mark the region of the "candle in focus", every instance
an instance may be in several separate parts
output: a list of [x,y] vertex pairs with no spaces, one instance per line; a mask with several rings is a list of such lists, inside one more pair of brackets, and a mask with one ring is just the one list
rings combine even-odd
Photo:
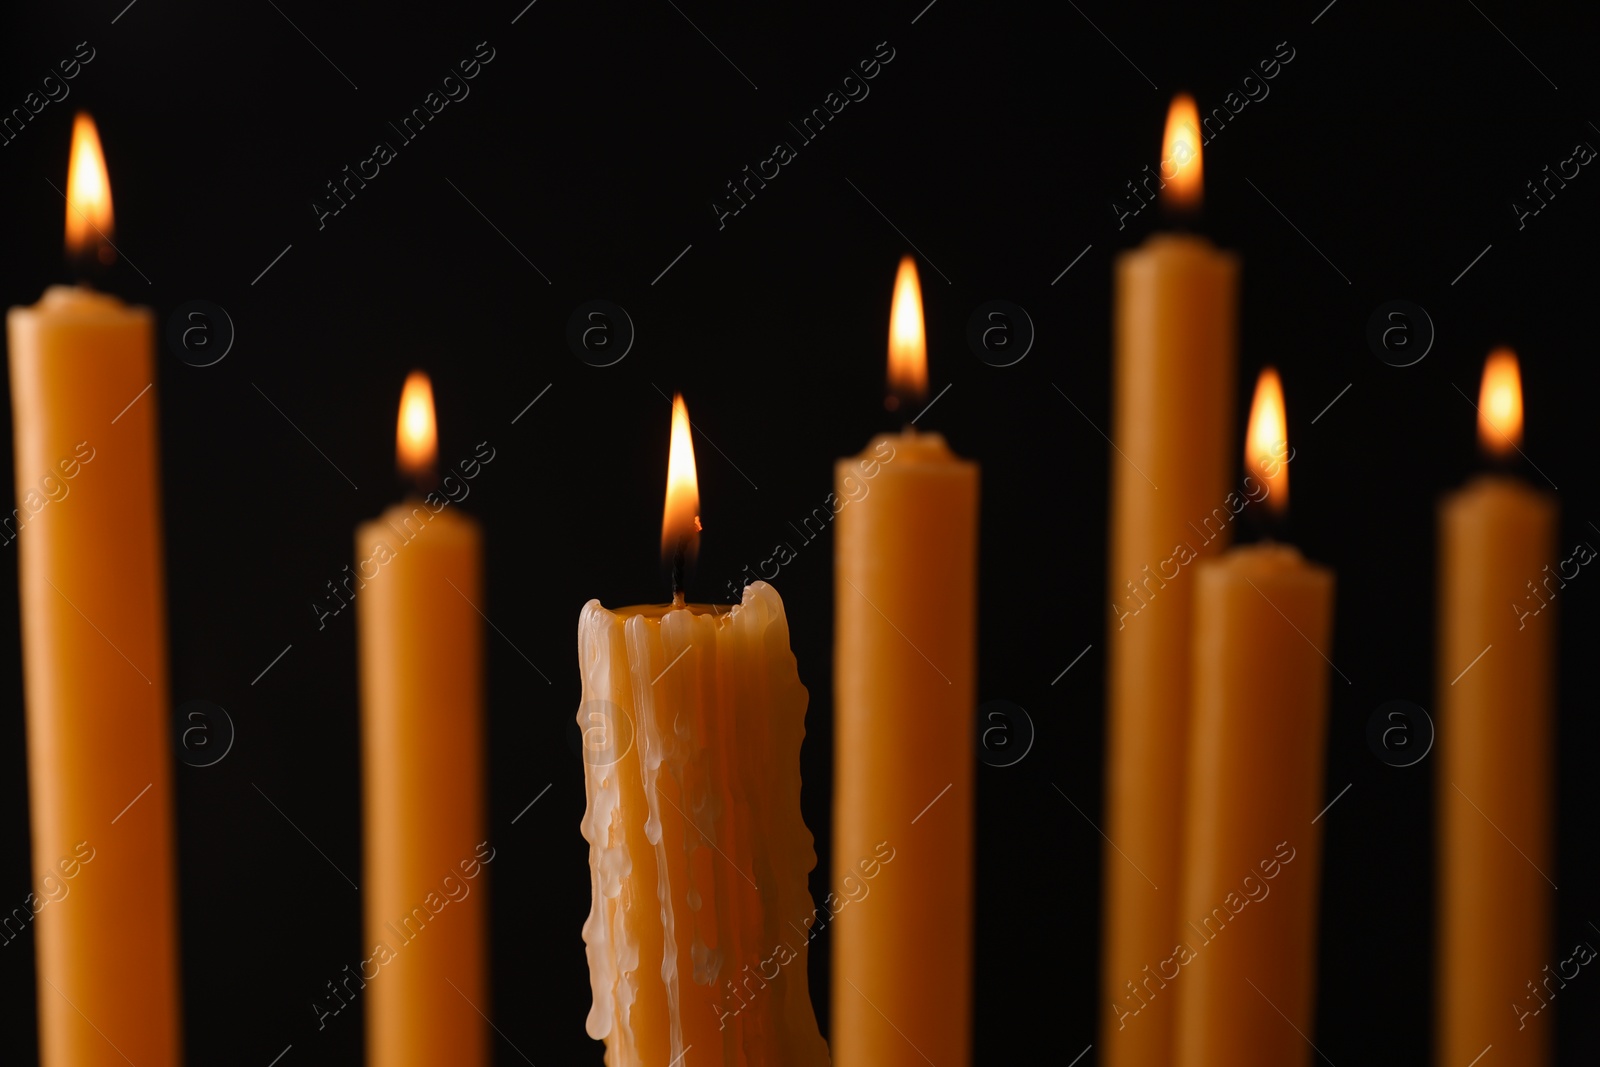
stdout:
[[[944,1067],[969,1064],[971,1039],[976,602],[979,468],[951,451],[940,434],[907,430],[876,437],[863,453],[836,464],[836,499],[854,502],[836,513],[836,557],[834,870],[839,877],[856,875],[886,842],[896,859],[873,884],[871,899],[840,910],[834,929],[830,1043],[835,1067],[896,1067],[933,1061]],[[901,263],[891,314],[889,378],[894,394],[921,403],[927,392],[926,353],[919,286],[911,257]]]
[[[1139,977],[1151,996],[1173,996],[1175,1019],[1171,1060],[1177,1067],[1292,1067],[1311,1063],[1313,1020],[1321,827],[1314,822],[1323,805],[1324,762],[1335,582],[1331,570],[1306,561],[1294,547],[1269,541],[1240,547],[1200,564],[1196,579],[1193,638],[1193,696],[1179,909],[1165,949]],[[1288,505],[1288,459],[1282,393],[1276,373],[1268,367],[1258,383],[1246,451],[1246,465],[1272,487],[1263,502],[1281,517]]]
[[[8,323],[18,505],[4,525],[18,552],[36,924],[40,1061],[43,1067],[111,1067],[131,1060],[145,1067],[177,1065],[181,1057],[170,724],[151,312],[85,287],[51,286],[37,305],[10,309]],[[93,122],[81,112],[75,120],[68,183],[68,253],[87,260],[111,251],[112,212],[106,170]]]
[[[1564,584],[1557,545],[1558,509],[1553,497],[1507,474],[1485,474],[1445,499],[1439,511],[1437,863],[1437,1064],[1468,1063],[1492,1043],[1495,1064],[1538,1067],[1549,1062],[1553,1026],[1542,1010],[1558,986],[1544,984],[1552,975],[1553,876],[1554,602]],[[1479,441],[1487,456],[1505,461],[1517,455],[1523,431],[1523,404],[1516,356],[1505,348],[1490,354],[1484,370],[1478,408]]]
[[609,610],[593,599],[580,612],[578,647],[583,699],[576,718],[582,734],[587,803],[581,831],[589,844],[592,906],[583,928],[593,999],[586,1025],[589,1036],[606,1041],[606,1067],[730,1064],[770,1067],[827,1067],[828,1053],[817,1026],[807,985],[808,930],[822,910],[813,906],[806,879],[816,862],[812,835],[801,818],[799,759],[808,694],[799,679],[782,602],[771,585],[756,581],[730,609],[686,603],[680,583],[699,536],[698,495],[686,408],[680,396],[674,400],[662,553],[674,565],[675,603]]
[[[1183,786],[1188,754],[1191,669],[1191,612],[1197,584],[1190,563],[1218,552],[1230,541],[1237,494],[1230,494],[1236,355],[1238,260],[1197,235],[1157,234],[1117,259],[1111,471],[1110,578],[1106,816],[1103,886],[1104,927],[1100,1056],[1109,1067],[1167,1067],[1171,1053],[1172,1005],[1155,1003],[1148,1011],[1133,989],[1146,966],[1171,954],[1181,848]],[[1193,212],[1200,205],[1202,167],[1198,116],[1192,99],[1180,94],[1169,113],[1159,178],[1164,204]]]
[[[490,1062],[485,1015],[490,1009],[486,952],[487,888],[482,866],[494,856],[485,839],[481,533],[478,525],[436,490],[396,505],[355,531],[356,569],[343,588],[357,605],[360,662],[364,848],[362,890],[365,934],[359,988],[344,991],[365,1001],[368,1064],[374,1067],[422,1067],[444,1063],[472,1067]],[[397,428],[397,459],[402,472],[421,486],[436,475],[437,437],[431,387],[425,375],[414,371],[404,387]]]

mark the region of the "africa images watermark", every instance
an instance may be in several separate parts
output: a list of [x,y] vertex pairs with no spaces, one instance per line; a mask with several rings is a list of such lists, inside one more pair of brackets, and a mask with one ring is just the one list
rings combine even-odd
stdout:
[[85,66],[97,56],[96,50],[86,40],[78,43],[72,57],[58,61],[59,76],[53,72],[45,75],[40,82],[40,89],[29,91],[25,96],[21,106],[12,108],[9,113],[0,118],[0,145],[8,145],[17,138],[30,122],[51,103],[64,101],[72,91],[67,83],[77,77]]
[[[886,840],[875,844],[873,857],[860,859],[856,867],[861,873],[860,881],[848,874],[840,881],[844,896],[830,892],[820,906],[814,906],[811,914],[802,919],[806,930],[796,926],[796,930],[806,934],[806,942],[812,941],[850,903],[860,903],[870,894],[869,882],[880,874],[883,867],[895,859],[896,851]],[[718,1016],[719,1030],[725,1029],[727,1019],[738,1015],[750,1005],[739,991],[741,987],[753,1003],[757,994],[778,978],[782,968],[798,957],[799,953],[785,940],[775,946],[770,954],[756,965],[756,974],[750,974],[751,964],[745,964],[740,973],[745,977],[737,986],[732,979],[725,981],[724,1008],[712,1003],[711,1008]],[[738,1007],[732,1007],[728,994],[738,1002]],[[773,967],[770,975],[766,970],[767,965]]]
[[[445,476],[440,483],[444,496],[437,490],[428,492],[396,529],[392,524],[399,547],[404,547],[425,532],[428,523],[451,503],[460,503],[471,492],[466,482],[475,478],[496,455],[496,450],[485,440],[477,445],[473,458],[459,461],[462,479],[458,481],[453,473]],[[311,607],[321,630],[326,628],[326,619],[342,612],[349,604],[340,593],[341,588],[352,602],[358,591],[365,588],[365,583],[379,577],[382,566],[398,557],[398,552],[385,541],[379,541],[367,559],[358,561],[353,572],[349,564],[343,567],[344,575],[338,581],[328,580],[325,584],[333,599],[327,602],[313,601]]]
[[[38,892],[30,891],[21,906],[12,909],[11,913],[0,920],[0,947],[7,946],[24,932],[37,915],[48,905],[64,900],[71,890],[66,882],[78,876],[83,866],[95,859],[96,851],[86,840],[75,844],[72,857],[62,858],[57,865],[61,877],[52,873],[44,875],[40,880]],[[11,926],[15,921],[17,928],[14,933]]]
[[[1559,590],[1566,588],[1567,583],[1577,577],[1582,566],[1595,559],[1596,551],[1588,542],[1580,542],[1574,548],[1571,554],[1556,565],[1556,573],[1552,573],[1548,563],[1543,567],[1543,576],[1537,587],[1532,579],[1525,582],[1529,593],[1527,608],[1514,600],[1511,605],[1513,612],[1518,616],[1519,631],[1525,628],[1529,617],[1539,615],[1555,599]],[[1566,573],[1569,565],[1573,568],[1571,573]]]
[[[474,858],[459,861],[460,876],[448,868],[439,881],[438,890],[429,890],[421,902],[400,919],[398,928],[392,919],[385,924],[396,936],[396,948],[383,941],[374,945],[371,955],[357,964],[355,972],[347,964],[338,983],[353,1001],[366,984],[381,974],[381,967],[397,958],[397,948],[402,948],[419,937],[429,923],[437,919],[449,904],[464,901],[471,892],[470,881],[477,878],[485,866],[493,860],[495,851],[486,840],[476,846]],[[329,980],[326,985],[337,1005],[326,1008],[313,1001],[311,1006],[318,1019],[320,1030],[325,1029],[327,1017],[336,1015],[349,1006],[339,994],[334,980]]]
[[[839,87],[828,92],[822,102],[796,124],[790,120],[789,125],[798,136],[800,145],[810,144],[852,102],[864,102],[871,90],[867,83],[879,75],[883,67],[895,58],[896,52],[886,40],[878,43],[872,58],[859,60],[855,67],[840,80]],[[747,199],[754,199],[757,191],[766,187],[766,182],[778,178],[782,168],[798,158],[798,151],[791,141],[781,140],[774,144],[768,157],[759,161],[754,170],[747,164],[741,170],[742,177],[724,183],[730,199],[724,201],[712,200],[710,205],[720,230],[725,228],[727,219],[737,215],[748,206]]]
[[61,473],[59,478],[54,470],[45,473],[39,480],[37,487],[29,486],[18,494],[21,507],[12,510],[10,517],[0,520],[0,537],[7,546],[15,542],[22,529],[50,503],[64,501],[72,489],[67,483],[81,473],[83,466],[93,461],[97,452],[86,440],[76,444],[72,456],[60,459],[55,468]]
[[[826,530],[831,522],[848,504],[862,502],[870,492],[868,482],[881,472],[882,467],[894,459],[896,452],[891,442],[886,439],[880,442],[874,453],[875,458],[859,460],[860,481],[852,475],[842,476],[838,487],[845,495],[841,498],[837,492],[829,492],[822,503],[802,519],[799,528],[789,523],[803,539],[801,545],[810,544]],[[783,567],[794,561],[798,554],[797,548],[787,540],[774,545],[772,555],[763,560],[754,568],[747,564],[739,577],[728,581],[725,586],[737,609],[744,585],[760,580],[771,581]]]
[[1154,173],[1146,163],[1137,181],[1127,180],[1124,185],[1132,197],[1127,201],[1113,199],[1111,207],[1121,229],[1125,228],[1127,219],[1137,215],[1157,198],[1157,193],[1191,161],[1197,145],[1207,145],[1217,138],[1227,124],[1238,116],[1250,103],[1264,101],[1272,91],[1266,83],[1277,77],[1295,57],[1296,53],[1286,40],[1276,44],[1273,58],[1259,60],[1260,78],[1253,72],[1242,77],[1239,90],[1231,90],[1223,97],[1222,106],[1216,107],[1201,121],[1202,130],[1188,129],[1189,141],[1178,141],[1173,158],[1163,159]]
[[[1544,976],[1537,986],[1533,980],[1527,980],[1526,985],[1531,995],[1525,998],[1529,1004],[1528,1008],[1514,1001],[1511,1007],[1519,1022],[1518,1031],[1525,1029],[1528,1018],[1538,1016],[1556,997],[1558,989],[1565,989],[1567,981],[1577,978],[1581,968],[1596,958],[1596,949],[1587,942],[1579,942],[1569,956],[1557,963],[1555,973],[1551,974],[1551,966],[1547,963],[1542,969]],[[1540,986],[1548,997],[1540,994]],[[1570,974],[1565,968],[1570,965],[1572,969]],[[1552,988],[1552,983],[1556,984],[1557,988]]]
[[[399,135],[401,147],[411,143],[450,103],[465,101],[472,89],[467,83],[478,76],[484,66],[495,58],[497,52],[485,41],[480,41],[472,57],[458,61],[459,77],[453,72],[442,77],[439,89],[430,90],[419,104],[401,119],[398,126],[392,121],[387,124]],[[331,199],[313,199],[311,206],[322,231],[328,218],[338,215],[367,183],[381,175],[382,169],[397,158],[398,150],[392,142],[383,139],[373,146],[372,154],[358,163],[353,171],[347,163],[342,170],[342,177],[325,182]]]
[[[1281,440],[1272,446],[1272,456],[1262,455],[1257,461],[1264,478],[1258,483],[1250,474],[1243,478],[1244,496],[1237,491],[1230,491],[1222,504],[1200,520],[1201,526],[1197,528],[1191,520],[1188,525],[1201,539],[1202,547],[1221,536],[1235,519],[1252,503],[1261,503],[1271,494],[1271,481],[1294,456],[1294,450],[1288,447],[1286,441]],[[1186,540],[1175,545],[1170,556],[1155,565],[1157,573],[1152,573],[1150,564],[1144,565],[1141,585],[1149,599],[1142,595],[1133,580],[1125,580],[1124,585],[1136,607],[1123,608],[1112,602],[1111,609],[1119,624],[1117,630],[1125,629],[1127,619],[1135,617],[1148,607],[1168,581],[1176,580],[1182,574],[1182,568],[1199,557],[1199,553],[1192,543]]]
[[[1276,878],[1298,853],[1287,841],[1277,843],[1272,857],[1258,861],[1259,878],[1253,870],[1242,878],[1240,885],[1242,892],[1230,890],[1225,896],[1223,902],[1202,919],[1199,928],[1191,920],[1186,924],[1200,936],[1200,948],[1204,948],[1216,939],[1230,922],[1236,920],[1251,902],[1260,903],[1270,895],[1271,888],[1267,883]],[[1132,979],[1124,984],[1136,1000],[1138,1007],[1129,1007],[1114,1001],[1111,1006],[1119,1021],[1118,1031],[1125,1029],[1127,1018],[1141,1013],[1155,999],[1158,989],[1165,989],[1167,982],[1174,981],[1181,975],[1182,969],[1200,957],[1193,943],[1185,942],[1174,946],[1173,954],[1156,964],[1156,973],[1152,974],[1148,964],[1143,967],[1144,977],[1138,987]],[[1149,996],[1148,1001],[1140,991],[1141,986]],[[1173,968],[1169,974],[1165,968],[1170,963]]]

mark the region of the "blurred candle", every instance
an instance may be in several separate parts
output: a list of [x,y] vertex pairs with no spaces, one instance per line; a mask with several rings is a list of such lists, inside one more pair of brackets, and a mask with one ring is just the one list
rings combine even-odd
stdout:
[[813,906],[806,879],[816,862],[812,835],[801,819],[799,759],[808,695],[798,676],[783,605],[773,587],[756,581],[732,609],[687,603],[681,582],[698,540],[698,494],[687,409],[679,396],[674,401],[661,551],[674,570],[674,603],[609,610],[593,599],[581,611],[578,635],[586,809],[581,828],[589,847],[592,905],[583,927],[593,997],[586,1032],[605,1041],[607,1067],[717,1064],[771,1067],[827,1067],[828,1058],[808,994],[808,930],[825,912]]
[[[360,662],[364,853],[362,888],[366,955],[377,974],[359,991],[366,1004],[367,1063],[373,1067],[427,1067],[444,1063],[472,1067],[490,1062],[485,1016],[491,1009],[486,966],[487,888],[481,865],[494,854],[485,841],[481,530],[437,491],[398,504],[356,530],[356,575],[346,580],[357,607]],[[416,371],[406,381],[396,430],[399,468],[420,487],[436,478],[437,436],[431,387],[426,376]]]
[[[1553,1025],[1542,1009],[1558,987],[1552,941],[1554,856],[1553,825],[1554,663],[1557,631],[1553,603],[1564,584],[1556,542],[1559,513],[1554,498],[1507,474],[1485,474],[1443,500],[1439,513],[1438,770],[1437,973],[1436,1063],[1468,1063],[1492,1044],[1494,1064],[1533,1067],[1549,1063]],[[1514,352],[1501,348],[1490,355],[1483,372],[1477,433],[1486,456],[1503,461],[1516,457],[1524,428],[1519,370]]]
[[[1198,566],[1193,633],[1193,697],[1179,911],[1165,950],[1138,979],[1146,996],[1172,996],[1176,1010],[1171,1061],[1179,1067],[1292,1067],[1311,1063],[1313,1019],[1321,826],[1314,822],[1322,808],[1334,587],[1332,571],[1306,561],[1294,547],[1269,541],[1232,549]],[[1272,489],[1263,502],[1281,517],[1288,505],[1288,459],[1282,394],[1276,373],[1268,367],[1257,386],[1246,452],[1247,468],[1261,475]]]
[[[1146,966],[1171,954],[1181,848],[1183,786],[1189,742],[1191,614],[1197,583],[1187,564],[1220,551],[1231,538],[1229,498],[1236,372],[1237,259],[1198,235],[1157,234],[1116,262],[1109,564],[1111,615],[1109,622],[1106,817],[1103,885],[1104,927],[1100,1053],[1108,1067],[1165,1067],[1171,1061],[1171,1004],[1144,1009],[1131,988]],[[1202,191],[1199,123],[1193,99],[1181,94],[1171,104],[1158,180],[1164,204],[1178,212],[1198,209]]]
[[[831,1043],[834,1067],[897,1067],[933,1061],[944,1067],[969,1064],[971,1037],[976,606],[979,468],[952,453],[941,436],[908,426],[902,433],[879,435],[862,454],[836,464],[836,496],[857,501],[836,514],[835,763],[833,868],[838,878],[853,875],[887,843],[895,864],[873,882],[871,902],[843,908],[834,924]],[[900,266],[891,313],[889,381],[897,397],[922,403],[928,387],[920,292],[913,260],[907,256]],[[853,491],[870,479],[870,498]]]
[[[43,1067],[119,1067],[130,1059],[144,1067],[177,1065],[181,1054],[169,698],[151,313],[85,287],[52,286],[36,306],[11,308],[8,323],[18,505],[5,524],[18,549],[36,924],[40,1061]],[[68,181],[67,226],[70,255],[111,262],[112,213],[107,174],[93,122],[81,112],[75,120]],[[65,884],[71,900],[45,907]]]

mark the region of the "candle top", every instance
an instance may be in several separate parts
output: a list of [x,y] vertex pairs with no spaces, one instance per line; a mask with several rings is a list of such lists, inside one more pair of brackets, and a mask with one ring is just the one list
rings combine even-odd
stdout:
[[1213,572],[1224,580],[1247,579],[1259,585],[1331,581],[1333,572],[1326,566],[1307,560],[1295,545],[1274,541],[1263,541],[1234,547],[1220,555],[1203,560],[1200,565],[1202,575]]
[[148,317],[150,313],[147,308],[129,305],[116,296],[82,285],[55,284],[48,287],[34,306],[13,308],[12,313],[34,311],[56,317],[71,317],[79,319],[121,319],[131,316]]
[[[841,466],[854,465],[859,462],[875,461],[879,465],[900,468],[909,466],[958,464],[970,465],[971,461],[959,456],[951,450],[943,435],[936,432],[921,432],[910,426],[903,431],[882,433],[872,439],[865,450],[857,456],[838,460]],[[863,470],[867,477],[875,477],[876,471],[868,473]]]
[[1475,475],[1461,488],[1444,497],[1443,510],[1447,512],[1457,509],[1475,510],[1481,508],[1513,509],[1523,511],[1548,509],[1552,511],[1559,507],[1554,495],[1516,475],[1501,472],[1489,471]]

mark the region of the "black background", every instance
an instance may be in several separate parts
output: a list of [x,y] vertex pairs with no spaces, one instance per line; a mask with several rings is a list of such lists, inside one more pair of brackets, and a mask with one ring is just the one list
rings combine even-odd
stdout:
[[[572,661],[578,608],[654,599],[670,392],[683,389],[696,424],[705,534],[691,593],[712,599],[830,492],[831,462],[895,423],[881,408],[884,339],[897,257],[919,248],[937,403],[922,421],[983,465],[980,697],[1026,707],[1039,736],[1015,767],[979,767],[977,1062],[1079,1054],[1108,1008],[1095,989],[1102,838],[1062,793],[1102,824],[1102,771],[1110,261],[1161,223],[1153,209],[1119,227],[1110,203],[1156,154],[1170,93],[1187,87],[1209,108],[1287,40],[1295,57],[1206,149],[1206,230],[1243,256],[1240,423],[1261,364],[1282,368],[1295,453],[1293,539],[1339,571],[1337,631],[1326,794],[1353,786],[1327,814],[1316,1046],[1334,1063],[1424,1063],[1429,1048],[1432,760],[1392,769],[1367,747],[1367,719],[1389,698],[1432,704],[1433,507],[1472,470],[1477,373],[1491,344],[1512,342],[1524,356],[1529,456],[1560,491],[1563,547],[1599,536],[1591,407],[1598,178],[1587,168],[1520,231],[1511,204],[1526,182],[1599,137],[1591,25],[1546,4],[1301,2],[1285,7],[933,3],[579,3],[523,0],[419,7],[110,0],[53,12],[9,10],[0,37],[0,109],[11,109],[85,39],[95,60],[0,153],[3,301],[25,304],[58,279],[68,132],[75,107],[94,111],[110,162],[122,259],[103,284],[167,316],[196,297],[225,307],[238,331],[228,358],[203,370],[161,351],[159,381],[174,701],[214,700],[238,725],[235,748],[215,767],[177,766],[185,1018],[190,1063],[265,1063],[355,1063],[362,1041],[359,1005],[318,1029],[311,1003],[360,950],[360,896],[333,867],[358,875],[360,825],[354,618],[346,611],[319,630],[311,602],[351,558],[351,529],[399,495],[391,458],[398,388],[413,366],[433,373],[447,463],[488,439],[499,452],[464,504],[488,529],[489,694],[497,1062],[593,1063],[602,1053],[582,1032],[589,994],[580,928],[588,903],[581,766],[568,735],[579,693]],[[1558,945],[1595,936],[1593,647],[1600,579],[1580,575],[1562,595]],[[829,885],[831,538],[803,547],[778,578],[810,707],[802,802],[822,858],[812,888]],[[20,903],[31,887],[17,614],[0,610],[0,892]],[[496,53],[477,80],[321,230],[310,204],[484,40]],[[1423,304],[1439,332],[1428,358],[1404,370],[1380,363],[1363,336],[1372,310],[1397,297]],[[563,339],[569,314],[591,297],[622,304],[638,329],[628,358],[604,370],[579,361]],[[967,316],[992,297],[1027,308],[1039,340],[1017,366],[986,366],[964,344]],[[0,949],[0,1044],[34,1056],[32,933]],[[789,129],[883,40],[896,57],[811,145]],[[1561,1062],[1593,1062],[1600,979],[1579,977],[1555,1005]],[[784,139],[799,157],[720,230],[710,201]],[[813,945],[813,996],[826,1031],[827,936]],[[15,600],[15,568],[4,565],[0,601]]]

